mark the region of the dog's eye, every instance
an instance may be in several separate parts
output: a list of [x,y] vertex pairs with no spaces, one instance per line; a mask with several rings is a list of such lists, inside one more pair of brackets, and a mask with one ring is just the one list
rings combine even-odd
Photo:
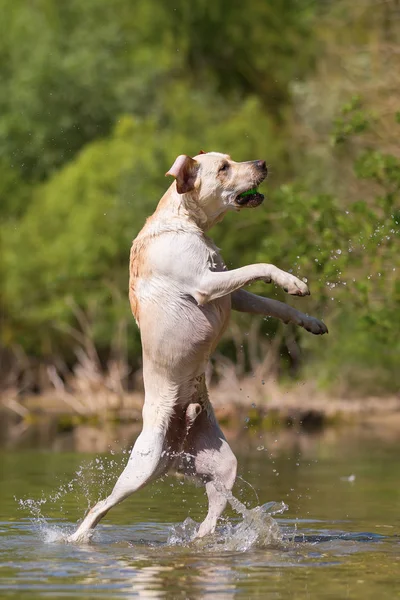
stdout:
[[219,168],[219,172],[223,172],[228,170],[229,168],[229,163],[225,163]]

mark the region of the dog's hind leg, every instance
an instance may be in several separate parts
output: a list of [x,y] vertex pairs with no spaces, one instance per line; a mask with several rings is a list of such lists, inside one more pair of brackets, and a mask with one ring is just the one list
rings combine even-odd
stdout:
[[97,503],[88,513],[74,534],[69,537],[67,541],[74,542],[86,541],[90,536],[91,531],[113,506],[117,505],[134,492],[143,487],[152,480],[164,473],[168,467],[168,457],[164,456],[164,447],[165,433],[159,429],[145,428],[139,436],[133,448],[127,465],[117,481],[111,494],[105,499]]
[[210,404],[206,408],[197,418],[185,444],[185,451],[181,465],[181,469],[188,475],[193,475],[204,482],[209,503],[207,516],[201,524],[196,537],[202,537],[214,531],[218,520],[226,506],[228,498],[236,477],[237,460],[219,427]]

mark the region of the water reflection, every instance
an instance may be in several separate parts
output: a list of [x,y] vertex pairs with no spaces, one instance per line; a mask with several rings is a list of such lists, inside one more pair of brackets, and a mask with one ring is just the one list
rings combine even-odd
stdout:
[[[246,598],[337,598],[394,597],[398,590],[400,491],[398,484],[399,441],[387,435],[375,436],[366,428],[341,428],[321,431],[310,436],[294,431],[265,432],[255,429],[231,433],[231,442],[239,459],[240,475],[233,493],[250,511],[274,499],[290,506],[287,513],[275,516],[270,531],[276,526],[279,534],[260,542],[261,537],[251,538],[252,532],[261,532],[262,523],[250,530],[240,526],[243,521],[237,513],[227,510],[215,537],[192,543],[190,519],[200,523],[206,511],[205,491],[171,475],[142,490],[116,508],[96,530],[91,544],[84,546],[65,544],[63,540],[87,507],[110,490],[128,455],[124,454],[89,455],[74,452],[12,451],[0,452],[0,593],[29,594],[29,599],[68,596],[84,600],[95,597],[140,598]],[[53,448],[69,447],[64,438],[73,432],[60,432],[51,442]],[[135,435],[133,430],[126,431],[125,439],[114,443],[119,447],[129,447]],[[46,437],[32,439],[51,439],[51,430],[47,429]]]
[[[120,423],[111,421],[101,422],[97,424],[81,424],[72,420],[70,416],[63,417],[59,415],[37,415],[32,419],[25,421],[10,411],[5,411],[0,409],[0,448],[17,449],[49,449],[64,452],[102,453],[112,451],[118,452],[123,448],[131,447],[141,428],[140,420]],[[261,453],[266,453],[269,458],[278,456],[283,452],[290,452],[312,457],[316,447],[322,443],[328,446],[338,444],[344,432],[348,433],[355,430],[355,439],[379,438],[385,443],[398,441],[400,437],[400,424],[394,418],[384,422],[370,422],[359,425],[325,426],[310,430],[306,430],[298,426],[281,427],[274,430],[265,430],[259,425],[248,426],[245,422],[222,426],[229,442],[241,451],[256,450]]]

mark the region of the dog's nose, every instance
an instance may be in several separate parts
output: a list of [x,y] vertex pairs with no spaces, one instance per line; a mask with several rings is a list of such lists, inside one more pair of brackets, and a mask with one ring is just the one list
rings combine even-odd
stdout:
[[265,160],[258,160],[260,161],[256,161],[256,165],[259,169],[264,171],[267,172],[267,168]]

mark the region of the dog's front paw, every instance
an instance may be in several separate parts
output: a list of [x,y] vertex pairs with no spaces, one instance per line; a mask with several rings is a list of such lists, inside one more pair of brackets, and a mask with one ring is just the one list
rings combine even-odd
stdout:
[[314,317],[303,316],[299,324],[301,326],[305,329],[311,333],[315,335],[322,335],[328,333],[328,329],[326,325],[321,321]]
[[286,275],[282,287],[284,291],[292,295],[305,296],[310,294],[309,288],[306,283],[294,276],[289,274],[284,274]]

